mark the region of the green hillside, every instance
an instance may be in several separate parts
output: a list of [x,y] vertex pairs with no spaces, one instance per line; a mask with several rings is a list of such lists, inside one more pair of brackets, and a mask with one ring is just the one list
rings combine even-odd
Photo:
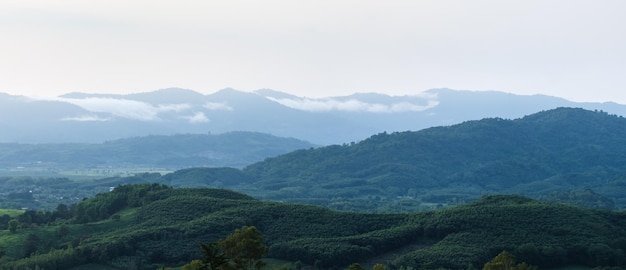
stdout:
[[[419,131],[376,135],[357,143],[299,150],[270,158],[243,168],[208,167],[188,168],[165,174],[156,172],[133,174],[129,177],[116,176],[90,181],[59,178],[0,177],[0,208],[12,208],[51,209],[59,203],[71,204],[121,184],[144,183],[160,183],[175,187],[203,187],[232,189],[260,199],[325,206],[333,209],[377,213],[422,211],[467,203],[489,194],[518,194],[545,201],[566,203],[591,208],[614,210],[626,208],[626,119],[600,112],[569,108],[559,108],[513,120],[489,119],[468,122],[452,126],[432,128]],[[175,158],[174,147],[163,147],[163,153],[146,154],[143,159]],[[252,147],[246,151],[228,150],[236,155],[246,155],[256,148]],[[193,148],[193,144],[182,141],[180,151]],[[153,140],[157,143],[162,137],[138,139],[138,141]]]
[[[244,226],[255,226],[264,236],[265,242],[270,248],[267,257],[289,261],[324,269],[344,267],[352,263],[381,262],[391,269],[405,268],[423,269],[480,267],[503,250],[511,252],[520,260],[542,267],[564,266],[573,264],[591,266],[625,266],[624,253],[626,246],[626,214],[621,213],[587,209],[558,204],[545,203],[518,196],[489,196],[472,203],[443,210],[398,214],[373,214],[335,211],[316,206],[261,201],[240,193],[219,189],[194,188],[177,189],[157,184],[121,185],[111,192],[101,194],[69,207],[59,207],[53,212],[27,211],[18,217],[15,232],[8,229],[0,232],[0,269],[66,269],[86,264],[94,264],[123,269],[154,269],[164,266],[180,266],[200,257],[199,242],[208,243],[224,238],[235,230]],[[395,254],[390,260],[388,254]]]
[[[431,128],[415,132],[382,133],[356,143],[296,151],[253,164],[243,169],[244,174],[256,180],[254,186],[257,190],[245,191],[261,198],[302,202],[323,202],[328,206],[334,207],[332,200],[348,203],[357,200],[373,202],[375,208],[382,207],[377,201],[401,198],[418,203],[453,204],[474,200],[485,194],[518,194],[555,201],[568,201],[590,207],[610,209],[626,207],[626,119],[601,112],[570,108],[559,108],[513,120],[487,119],[467,122],[452,126]],[[338,209],[364,210],[347,205],[338,205]],[[579,196],[592,196],[596,204]]]

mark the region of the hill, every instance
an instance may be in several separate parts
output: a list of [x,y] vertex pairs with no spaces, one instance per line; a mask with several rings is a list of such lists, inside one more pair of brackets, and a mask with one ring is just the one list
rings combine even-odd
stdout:
[[292,138],[283,138],[261,133],[249,132],[231,132],[222,134],[181,134],[168,136],[158,135],[121,139],[95,144],[80,144],[76,143],[56,144],[20,144],[8,143],[0,144],[0,168],[13,169],[19,167],[21,171],[43,170],[49,173],[67,170],[80,170],[84,169],[116,171],[141,168],[146,169],[159,169],[172,170],[191,167],[231,167],[240,168],[267,158],[299,149],[310,148],[312,144]]
[[401,267],[458,269],[481,266],[503,250],[507,250],[522,260],[543,267],[554,267],[574,264],[590,266],[624,266],[623,251],[626,247],[626,216],[622,213],[586,209],[558,204],[543,203],[519,196],[489,196],[473,203],[443,210],[416,213],[394,214],[371,214],[334,211],[321,207],[260,201],[239,193],[216,189],[175,189],[157,184],[121,185],[111,192],[97,195],[68,208],[60,206],[54,212],[28,211],[17,218],[19,225],[13,233],[8,230],[0,231],[0,269],[22,269],[40,267],[46,269],[64,269],[90,263],[108,265],[119,268],[152,269],[163,266],[179,266],[200,257],[199,241],[206,243],[223,238],[241,226],[255,226],[262,232],[269,247],[268,257],[303,263],[324,269],[344,267],[352,263],[376,260],[380,255],[394,253],[397,258],[391,261],[378,261],[396,270]]
[[354,200],[373,202],[398,198],[426,203],[453,204],[476,199],[485,194],[521,194],[537,198],[556,199],[570,196],[573,201],[577,195],[594,196],[600,208],[626,207],[626,118],[602,112],[571,108],[557,108],[513,120],[494,118],[466,122],[456,125],[431,128],[415,132],[381,133],[356,143],[296,151],[253,164],[243,169],[244,174],[255,179],[254,190],[244,191],[262,198],[306,203],[323,201],[327,205],[342,209],[352,209]]
[[626,115],[626,106],[614,103],[575,103],[560,98],[539,95],[527,96],[509,94],[495,91],[468,91],[445,89],[433,89],[425,92],[402,96],[392,96],[374,93],[359,93],[347,96],[320,98],[299,97],[277,91],[266,89],[250,92],[225,89],[206,95],[187,89],[170,88],[149,92],[124,95],[72,93],[50,99],[38,99],[0,94],[0,122],[6,132],[0,133],[0,142],[13,143],[97,143],[131,137],[158,135],[222,133],[236,131],[251,131],[301,139],[320,145],[340,144],[360,141],[374,134],[385,132],[415,131],[431,127],[457,124],[465,121],[496,117],[514,119],[539,111],[553,109],[557,107],[579,107],[591,110],[601,110],[620,115]]
[[[245,193],[260,199],[319,205],[340,210],[375,212],[401,212],[420,211],[465,203],[490,194],[518,194],[545,201],[566,203],[585,207],[610,210],[626,208],[626,120],[622,117],[608,114],[604,112],[570,108],[560,108],[530,115],[514,120],[495,118],[471,121],[456,125],[432,128],[414,132],[380,133],[358,143],[303,149],[266,159],[243,168],[188,168],[165,174],[156,172],[135,174],[128,177],[115,176],[97,180],[81,181],[59,178],[48,178],[0,177],[0,206],[15,208],[51,209],[58,203],[72,203],[122,184],[155,182],[175,187],[197,187],[226,188]],[[181,146],[169,146],[160,143],[161,137],[147,137],[146,151],[133,139],[110,143],[123,150],[135,149],[144,155],[130,155],[127,163],[163,159],[169,164],[175,164],[177,159],[190,164],[204,159],[177,154],[202,150],[203,143],[186,143],[194,140],[180,140]],[[256,148],[268,144],[240,143],[241,150],[227,149],[221,144],[214,147],[225,153],[252,156]],[[124,161],[124,152],[118,152],[119,160]],[[98,156],[84,156],[85,161],[94,159]],[[161,144],[162,152],[153,150]]]
[[[46,179],[11,177],[0,178],[0,205],[11,207],[48,208],[59,203],[70,203],[121,184],[156,182],[176,187],[205,187],[233,189],[262,199],[320,205],[340,210],[379,212],[400,212],[425,210],[468,202],[489,194],[519,194],[546,201],[560,202],[601,209],[622,209],[626,207],[626,120],[622,117],[608,114],[604,112],[570,108],[560,108],[530,115],[514,120],[495,118],[471,121],[456,125],[431,128],[414,132],[380,133],[358,143],[303,149],[266,159],[243,168],[188,168],[164,175],[155,172],[127,177],[116,176],[92,181],[74,181],[66,179]],[[161,141],[168,139],[157,136],[111,142],[112,149],[124,150],[115,153],[117,163],[134,164],[187,164],[206,161],[196,153],[207,153],[203,147],[220,150],[224,162],[231,153],[247,158],[255,157],[264,146],[289,147],[283,140],[258,134],[239,133],[240,138],[250,136],[257,139],[231,141],[226,144],[223,137],[211,148],[210,143],[193,141],[210,135],[186,135],[171,146]],[[98,160],[100,156],[78,151],[76,164]],[[109,165],[108,155],[103,154],[100,163]],[[64,155],[49,155],[59,162],[64,160]],[[263,142],[258,136],[270,139]],[[241,147],[229,149],[226,145]]]

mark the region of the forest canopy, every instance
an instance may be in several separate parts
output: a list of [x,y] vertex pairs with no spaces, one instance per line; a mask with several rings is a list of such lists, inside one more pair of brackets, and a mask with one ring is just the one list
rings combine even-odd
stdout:
[[[15,230],[6,229],[0,232],[0,269],[21,269],[40,267],[46,269],[64,269],[88,263],[94,263],[124,268],[152,269],[168,266],[180,266],[202,258],[202,250],[197,243],[215,243],[227,258],[236,258],[241,251],[228,249],[234,246],[228,235],[244,235],[253,227],[254,246],[268,246],[266,258],[274,258],[323,268],[346,267],[354,263],[367,263],[393,251],[398,257],[382,262],[391,269],[406,267],[422,268],[427,266],[457,269],[472,265],[478,269],[505,249],[521,261],[541,267],[555,267],[573,264],[591,266],[625,266],[624,253],[626,246],[626,215],[622,212],[611,212],[543,202],[515,195],[489,196],[475,202],[441,210],[398,214],[374,214],[336,211],[321,207],[257,200],[246,195],[226,190],[201,188],[187,189],[173,188],[158,184],[122,185],[112,191],[51,212],[43,211],[28,211],[14,218],[18,224]],[[258,262],[245,260],[232,263],[253,266]],[[266,249],[260,248],[253,254],[262,254]]]

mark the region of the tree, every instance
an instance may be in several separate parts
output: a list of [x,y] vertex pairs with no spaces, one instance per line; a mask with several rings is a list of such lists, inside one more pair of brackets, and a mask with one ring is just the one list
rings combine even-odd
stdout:
[[198,260],[194,260],[189,263],[183,266],[182,265],[182,270],[202,270],[206,269],[205,266],[202,261]]
[[375,270],[385,270],[385,266],[382,264],[378,263],[374,265],[372,269]]
[[263,242],[263,235],[253,226],[245,226],[240,229],[238,229],[232,234],[225,239],[218,241],[217,246],[222,250],[224,254],[234,265],[235,269],[245,269],[250,270],[255,269],[259,269],[266,264],[261,261],[262,256],[268,251],[268,247]]
[[365,270],[365,268],[358,263],[351,263],[353,264],[349,265],[348,270]]
[[489,262],[485,264],[483,270],[513,270],[515,265],[515,257],[510,253],[506,251],[503,251],[495,257]]
[[63,219],[67,219],[71,217],[71,213],[69,208],[67,205],[63,204],[59,204],[56,209],[53,213],[53,219],[57,219],[58,218]]
[[202,262],[205,267],[201,269],[213,270],[220,269],[228,263],[228,260],[221,250],[219,248],[217,243],[211,243],[207,244],[199,243],[202,250],[202,257],[203,255]]
[[23,244],[23,254],[24,258],[29,256],[37,251],[39,246],[40,246],[40,239],[37,235],[33,234],[29,234]]
[[68,226],[64,224],[63,224],[59,226],[57,230],[57,235],[62,238],[63,238],[68,235],[69,235],[70,231]]
[[495,257],[489,262],[484,265],[483,270],[536,270],[537,268],[533,266],[530,266],[525,263],[521,263],[516,265],[516,258],[510,253],[506,251],[503,251]]
[[11,233],[15,233],[19,224],[18,220],[12,219],[8,222],[8,228]]
[[253,226],[245,226],[240,229],[235,230],[235,232],[227,237],[215,243],[204,244],[200,243],[202,251],[203,260],[195,260],[183,266],[183,269],[194,270],[258,270],[266,264],[261,261],[262,256],[268,251],[268,247],[263,242],[263,235]]

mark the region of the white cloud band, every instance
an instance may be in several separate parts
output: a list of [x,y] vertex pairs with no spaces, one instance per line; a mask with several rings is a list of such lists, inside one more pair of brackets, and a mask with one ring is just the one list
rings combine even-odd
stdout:
[[306,98],[290,99],[282,99],[267,97],[268,99],[288,107],[295,109],[306,111],[320,112],[331,111],[365,112],[378,113],[387,113],[410,112],[423,111],[437,106],[440,103],[434,99],[428,99],[425,105],[413,103],[405,101],[387,104],[379,103],[370,103],[354,99],[345,100],[329,99],[310,99]]

